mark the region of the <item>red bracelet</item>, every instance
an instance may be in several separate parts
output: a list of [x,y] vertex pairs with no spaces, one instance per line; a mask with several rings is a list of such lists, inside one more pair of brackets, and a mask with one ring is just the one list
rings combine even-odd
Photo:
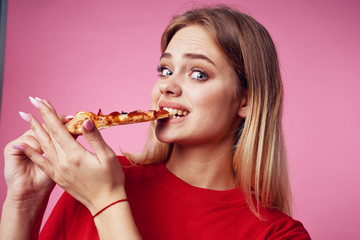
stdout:
[[121,202],[128,201],[128,199],[123,199],[116,201],[108,205],[92,216],[94,218],[104,211],[105,210],[110,207],[116,204]]

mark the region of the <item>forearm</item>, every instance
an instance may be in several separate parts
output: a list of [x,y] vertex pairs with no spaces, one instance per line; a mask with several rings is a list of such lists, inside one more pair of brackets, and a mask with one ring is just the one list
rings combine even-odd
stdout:
[[130,208],[129,203],[126,201],[120,202],[108,208],[95,217],[94,220],[101,240],[113,239],[128,239],[130,240],[141,239],[140,235],[135,224]]
[[47,201],[44,205],[38,206],[28,203],[21,203],[8,199],[6,199],[4,203],[1,217],[0,228],[0,239],[5,240],[28,240],[37,239],[38,237],[41,224],[45,209],[46,209]]

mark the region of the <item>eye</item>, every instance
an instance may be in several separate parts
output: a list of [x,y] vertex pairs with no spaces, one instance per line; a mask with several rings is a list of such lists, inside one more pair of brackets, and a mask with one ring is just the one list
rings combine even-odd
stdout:
[[208,78],[207,74],[200,70],[193,69],[189,75],[190,76],[195,79],[200,80],[206,80]]
[[173,74],[172,71],[168,68],[167,67],[159,66],[157,69],[157,70],[159,73],[159,77],[166,76],[171,76]]

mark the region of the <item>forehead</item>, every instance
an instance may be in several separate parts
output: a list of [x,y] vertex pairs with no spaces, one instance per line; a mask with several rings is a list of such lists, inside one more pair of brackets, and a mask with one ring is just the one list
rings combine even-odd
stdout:
[[219,48],[211,36],[206,29],[200,26],[196,25],[191,25],[186,27],[185,27],[176,32],[176,33],[169,43],[165,51],[166,52],[176,52],[193,53],[206,55],[208,57],[213,60],[215,60],[218,58],[224,58],[224,57]]

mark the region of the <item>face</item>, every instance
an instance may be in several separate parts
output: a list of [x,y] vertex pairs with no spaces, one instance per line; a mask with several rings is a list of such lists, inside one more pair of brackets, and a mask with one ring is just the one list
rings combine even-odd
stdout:
[[179,31],[173,37],[164,53],[161,56],[159,69],[159,78],[153,88],[152,95],[153,107],[157,109],[167,109],[174,117],[163,120],[158,120],[156,124],[156,136],[161,142],[178,144],[183,145],[193,145],[211,143],[215,143],[228,139],[233,139],[235,132],[241,121],[239,114],[241,107],[240,101],[242,97],[237,94],[237,78],[235,72],[229,64],[224,56],[213,41],[207,31],[200,26],[187,26]]

